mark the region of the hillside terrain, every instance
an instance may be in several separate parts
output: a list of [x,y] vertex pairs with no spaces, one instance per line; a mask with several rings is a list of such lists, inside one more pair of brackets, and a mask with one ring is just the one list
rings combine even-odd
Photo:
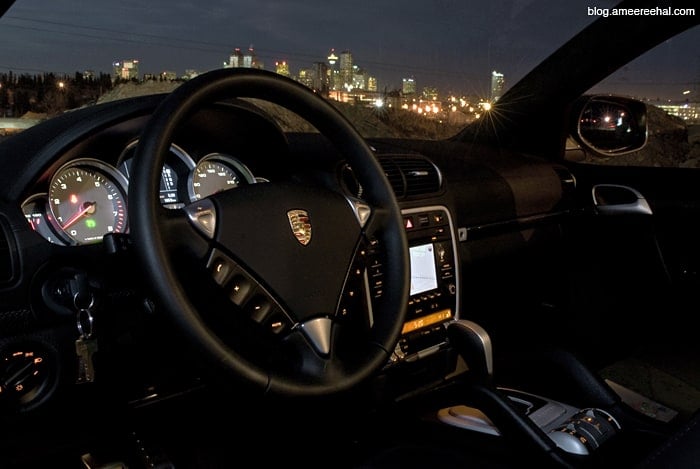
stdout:
[[[647,144],[642,150],[628,154],[612,157],[602,157],[588,154],[584,161],[593,164],[700,168],[700,124],[688,126],[682,119],[668,114],[656,106],[648,105],[648,121],[649,127]],[[464,124],[464,114],[454,121],[431,118],[401,109],[367,107],[363,106],[331,101],[356,127],[362,135],[368,138],[377,137],[443,139],[451,137],[458,133]],[[96,103],[102,103],[132,97],[156,93],[167,93],[179,86],[180,82],[168,81],[144,81],[118,84],[97,98]],[[265,101],[250,100],[274,117],[284,130],[295,132],[316,131],[308,123],[286,109]],[[22,118],[38,121],[48,116],[45,114],[28,112]],[[16,131],[8,127],[0,129],[0,139]]]
[[[379,137],[416,138],[438,139],[445,138],[455,135],[462,126],[434,118],[429,119],[415,113],[399,109],[377,108],[371,108],[334,101],[330,101],[353,123],[364,137]],[[179,82],[165,82],[152,81],[140,83],[126,83],[118,85],[110,91],[98,99],[98,103],[154,93],[162,93],[171,91],[178,86]],[[296,132],[313,130],[307,123],[288,111],[265,101],[252,100],[257,105],[274,116],[285,130]]]

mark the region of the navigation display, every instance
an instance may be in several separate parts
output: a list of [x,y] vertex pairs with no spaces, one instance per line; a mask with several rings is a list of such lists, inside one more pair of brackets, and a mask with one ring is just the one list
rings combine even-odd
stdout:
[[410,296],[438,288],[438,283],[435,260],[433,243],[423,244],[424,245],[413,246],[409,248],[410,256],[410,271],[411,275],[410,290]]

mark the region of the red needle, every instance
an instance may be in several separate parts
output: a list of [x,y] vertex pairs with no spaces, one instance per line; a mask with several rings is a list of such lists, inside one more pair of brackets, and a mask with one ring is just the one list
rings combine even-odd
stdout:
[[90,213],[94,213],[95,202],[85,202],[78,211],[71,216],[61,227],[62,229],[66,229],[73,224],[85,214],[89,212]]

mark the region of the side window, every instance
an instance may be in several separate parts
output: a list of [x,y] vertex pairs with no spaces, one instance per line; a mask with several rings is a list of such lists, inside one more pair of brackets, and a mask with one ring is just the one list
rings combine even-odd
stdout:
[[641,150],[613,156],[600,156],[586,153],[581,162],[595,164],[635,166],[680,167],[700,168],[700,59],[696,50],[700,42],[700,27],[695,27],[663,43],[616,72],[590,90],[586,94],[624,96],[634,98],[646,104],[648,130],[647,143]]

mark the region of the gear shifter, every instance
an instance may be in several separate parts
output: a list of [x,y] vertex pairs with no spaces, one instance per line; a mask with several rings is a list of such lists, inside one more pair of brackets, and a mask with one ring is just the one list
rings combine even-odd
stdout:
[[482,327],[471,321],[459,319],[449,323],[447,327],[447,338],[466,364],[469,370],[464,396],[474,407],[461,404],[440,409],[437,416],[440,420],[451,425],[494,435],[507,435],[531,455],[544,457],[547,462],[554,461],[562,467],[570,467],[566,460],[568,454],[588,455],[620,430],[620,425],[611,414],[604,410],[592,407],[580,408],[514,389],[499,388],[492,383],[493,365],[493,354],[490,336]]
[[491,379],[493,372],[493,354],[491,340],[489,335],[486,330],[474,322],[460,319],[449,323],[447,327],[447,333],[449,340],[453,346],[466,363],[470,371],[476,379],[488,381]]

